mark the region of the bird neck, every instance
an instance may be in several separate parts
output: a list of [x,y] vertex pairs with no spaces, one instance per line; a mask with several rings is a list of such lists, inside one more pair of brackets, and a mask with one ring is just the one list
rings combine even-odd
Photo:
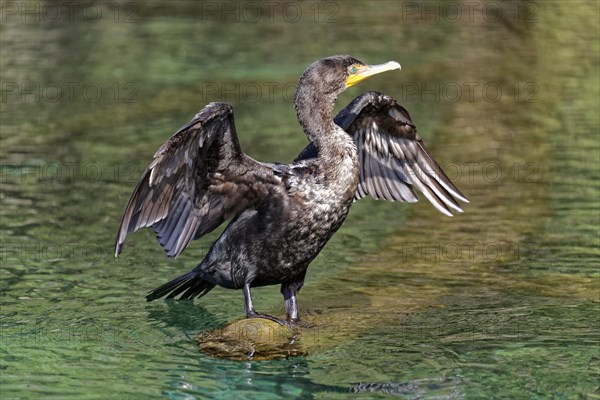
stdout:
[[332,114],[336,97],[336,93],[328,94],[324,94],[314,90],[311,90],[310,85],[305,85],[299,84],[295,100],[295,108],[299,122],[308,138],[320,151],[331,147],[331,141],[335,140],[333,136],[337,128],[333,120]]

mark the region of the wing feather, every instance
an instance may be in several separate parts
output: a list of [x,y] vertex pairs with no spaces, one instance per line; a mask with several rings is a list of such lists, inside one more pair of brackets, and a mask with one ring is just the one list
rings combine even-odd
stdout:
[[[430,154],[420,138],[408,112],[392,98],[379,92],[366,92],[354,100],[336,116],[335,122],[353,137],[357,146],[360,168],[359,182],[355,195],[356,200],[368,196],[393,201],[415,202],[419,199],[414,189],[423,193],[433,206],[445,215],[452,216],[452,211],[463,212],[457,201],[468,202],[467,198],[457,189]],[[306,149],[302,154],[314,153],[314,149]]]
[[187,247],[190,242],[213,230],[223,222],[266,196],[265,185],[253,187],[252,183],[274,182],[272,171],[266,166],[253,160],[242,152],[235,130],[232,107],[223,103],[211,103],[199,112],[191,121],[176,132],[155,154],[153,160],[138,182],[128,202],[117,234],[115,256],[121,252],[127,233],[152,226],[161,245],[170,257],[176,257]]

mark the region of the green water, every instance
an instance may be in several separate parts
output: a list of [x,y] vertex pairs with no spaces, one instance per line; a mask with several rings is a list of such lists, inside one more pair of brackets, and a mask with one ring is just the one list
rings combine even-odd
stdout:
[[[389,398],[600,398],[600,260],[599,11],[596,2],[572,1],[564,2],[303,2],[299,3],[137,2],[54,7],[44,2],[28,3],[34,11],[22,12],[22,3],[2,3],[0,31],[1,111],[1,331],[0,398],[5,399],[44,398],[302,399]],[[149,230],[130,235],[122,258],[113,259],[113,240],[130,191],[156,149],[181,125],[210,100],[233,103],[239,135],[245,152],[262,161],[290,161],[307,142],[297,124],[290,99],[295,81],[308,64],[327,55],[348,53],[366,62],[400,61],[403,71],[384,74],[355,86],[339,97],[338,108],[368,88],[387,92],[408,107],[428,147],[471,202],[456,218],[443,217],[424,201],[411,205],[364,200],[355,205],[346,223],[311,266],[299,299],[301,316],[312,325],[297,342],[302,355],[267,361],[220,359],[199,352],[194,337],[238,320],[243,312],[241,292],[218,289],[196,302],[144,302],[146,292],[197,265],[216,234],[196,242],[177,260],[167,260]],[[278,315],[284,313],[278,286],[254,290],[258,310]]]

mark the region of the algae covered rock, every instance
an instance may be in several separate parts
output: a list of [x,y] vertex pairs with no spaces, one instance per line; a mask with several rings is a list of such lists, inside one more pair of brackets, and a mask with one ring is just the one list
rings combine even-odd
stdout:
[[247,359],[260,360],[282,358],[304,354],[299,341],[300,335],[300,328],[281,325],[271,320],[259,318],[243,319],[214,330],[201,333],[195,338],[201,352],[215,357],[233,359]]

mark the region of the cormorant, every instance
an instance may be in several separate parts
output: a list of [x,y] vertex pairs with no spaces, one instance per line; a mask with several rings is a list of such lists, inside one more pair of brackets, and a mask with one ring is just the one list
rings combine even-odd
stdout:
[[[213,230],[226,220],[232,219],[199,265],[191,271],[152,291],[147,296],[148,302],[161,297],[187,299],[203,296],[216,286],[243,290],[246,316],[267,318],[283,324],[298,322],[296,294],[302,286],[308,266],[344,221],[353,202],[366,196],[393,201],[417,202],[416,188],[442,213],[452,217],[451,210],[463,212],[456,200],[468,201],[447,177],[425,147],[408,112],[392,98],[382,93],[369,91],[356,98],[333,119],[332,113],[337,96],[347,88],[372,75],[401,68],[397,62],[369,65],[349,56],[333,56],[314,62],[305,70],[298,83],[295,98],[295,111],[309,143],[292,164],[266,163],[255,161],[242,151],[235,128],[232,107],[224,103],[210,103],[168,140],[156,153],[153,160],[138,182],[128,202],[117,235],[115,256],[119,255],[128,232],[151,226],[168,257],[176,257],[194,240]],[[286,321],[255,312],[249,289],[253,287],[280,284],[285,303]]]

